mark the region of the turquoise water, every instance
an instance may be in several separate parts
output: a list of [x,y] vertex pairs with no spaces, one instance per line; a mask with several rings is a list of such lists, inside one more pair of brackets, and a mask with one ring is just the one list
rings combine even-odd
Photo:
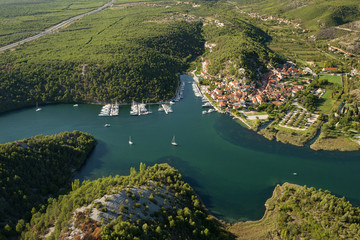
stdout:
[[[138,168],[141,161],[149,165],[166,162],[179,170],[183,176],[198,193],[210,211],[223,220],[230,221],[260,219],[264,213],[264,203],[271,195],[276,184],[287,182],[327,189],[339,196],[345,196],[354,204],[360,203],[360,191],[358,187],[360,180],[360,152],[347,153],[335,152],[315,152],[306,147],[297,147],[270,141],[255,133],[242,127],[228,116],[217,113],[202,115],[201,99],[195,97],[190,84],[186,84],[183,100],[173,106],[174,112],[168,115],[157,111],[157,106],[152,106],[153,114],[139,117],[129,116],[129,107],[120,107],[120,117],[108,118],[97,117],[102,106],[80,104],[78,108],[66,104],[45,106],[41,112],[35,112],[35,109],[27,109],[0,115],[0,143],[18,140],[40,134],[54,134],[63,131],[81,130],[93,134],[99,143],[87,162],[76,177],[82,179],[95,179],[99,177],[111,175],[127,175],[131,166]],[[173,134],[179,146],[175,147],[170,144]],[[193,81],[190,76],[182,76],[183,81]],[[135,145],[129,146],[128,141],[130,135]],[[105,128],[104,123],[110,123],[111,127]],[[292,172],[298,173],[295,177]]]

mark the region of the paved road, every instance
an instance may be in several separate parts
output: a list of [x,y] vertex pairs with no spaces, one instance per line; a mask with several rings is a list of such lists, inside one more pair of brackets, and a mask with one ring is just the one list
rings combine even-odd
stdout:
[[2,47],[0,47],[0,53],[4,51],[18,46],[23,44],[37,39],[43,36],[53,33],[61,28],[62,28],[75,21],[85,16],[95,13],[99,12],[107,8],[117,0],[111,0],[111,1],[107,3],[101,7],[95,10],[76,16],[62,22],[38,34],[19,41]]

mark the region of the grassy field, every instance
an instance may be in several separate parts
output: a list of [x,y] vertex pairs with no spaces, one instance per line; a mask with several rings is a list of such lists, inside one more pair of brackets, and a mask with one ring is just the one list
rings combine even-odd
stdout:
[[337,151],[356,151],[360,149],[360,145],[353,141],[347,137],[342,136],[330,137],[324,137],[322,133],[319,137],[310,147],[314,150]]
[[320,81],[322,79],[326,79],[331,83],[337,84],[338,85],[342,88],[343,87],[342,80],[341,76],[333,75],[320,75],[319,77]]
[[[164,7],[141,6],[129,8],[113,8],[83,18],[57,33],[43,37],[33,42],[18,47],[16,51],[8,52],[3,59],[10,57],[18,62],[29,61],[37,62],[58,60],[65,61],[88,62],[94,62],[111,61],[112,59],[121,58],[122,53],[122,49],[129,45],[136,45],[140,40],[145,38],[150,35],[155,35],[164,30],[168,24],[155,21],[168,17],[179,11],[181,7],[169,10]],[[141,25],[141,31],[137,26]]]
[[[319,102],[320,102],[317,109],[322,113],[327,114],[332,110],[336,102],[337,102],[336,99],[332,99],[332,94],[334,90],[332,87],[331,88],[327,88],[325,93],[321,98]],[[342,82],[342,78],[340,76],[332,75],[320,75],[319,79],[322,80],[322,79],[326,79],[331,83],[337,85],[338,90],[343,88]]]
[[320,102],[318,106],[318,111],[319,111],[326,114],[329,113],[333,106],[336,101],[336,100],[331,99],[332,90],[328,89],[327,89],[324,95],[323,95],[319,101]]
[[0,46],[2,46],[18,40],[23,39],[37,32],[42,31],[49,27],[72,17],[92,10],[105,4],[108,0],[40,0],[36,1],[26,0],[0,0]]

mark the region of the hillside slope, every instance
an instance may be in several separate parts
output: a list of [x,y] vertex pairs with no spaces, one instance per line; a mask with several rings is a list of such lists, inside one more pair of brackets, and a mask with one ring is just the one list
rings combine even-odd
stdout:
[[[70,182],[74,170],[81,167],[96,144],[95,140],[91,135],[77,131],[73,132],[66,132],[51,136],[44,136],[40,135],[36,137],[10,143],[0,144],[0,221],[1,225],[5,226],[5,234],[10,234],[15,232],[15,223],[21,218],[28,219],[31,209],[41,203],[52,194],[56,195],[59,190],[67,186]],[[20,220],[20,224],[16,230],[21,231],[25,220]]]
[[329,1],[323,0],[301,0],[297,1],[287,0],[263,0],[255,1],[255,4],[245,0],[239,0],[239,2],[245,4],[244,9],[255,12],[257,11],[265,14],[284,17],[288,19],[293,19],[302,24],[307,28],[312,30],[316,30],[340,25],[360,19],[360,10],[359,8],[360,0],[346,0],[342,1],[334,0]]
[[237,223],[230,227],[229,231],[237,235],[238,239],[335,239],[358,239],[360,236],[360,209],[351,205],[345,198],[339,198],[333,195],[328,191],[317,190],[313,187],[309,188],[287,183],[276,186],[272,196],[265,204],[267,209],[265,215],[261,220],[252,222],[244,222]]

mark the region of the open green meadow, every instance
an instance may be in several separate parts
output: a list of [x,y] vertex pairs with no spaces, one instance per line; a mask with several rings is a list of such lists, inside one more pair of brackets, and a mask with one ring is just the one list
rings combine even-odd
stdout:
[[335,75],[320,75],[319,78],[320,80],[325,79],[326,79],[331,83],[337,84],[338,86],[342,88],[343,87],[342,80],[341,76]]
[[343,86],[342,85],[342,80],[341,76],[333,75],[320,75],[318,80],[322,80],[326,79],[331,84],[326,86],[326,91],[323,96],[319,99],[318,109],[321,113],[328,114],[334,107],[335,103],[339,102],[334,98],[333,93],[336,90],[342,90]]
[[320,98],[318,108],[319,111],[323,113],[329,113],[333,106],[336,101],[336,100],[331,99],[331,95],[333,91],[329,89],[327,89],[324,95]]

